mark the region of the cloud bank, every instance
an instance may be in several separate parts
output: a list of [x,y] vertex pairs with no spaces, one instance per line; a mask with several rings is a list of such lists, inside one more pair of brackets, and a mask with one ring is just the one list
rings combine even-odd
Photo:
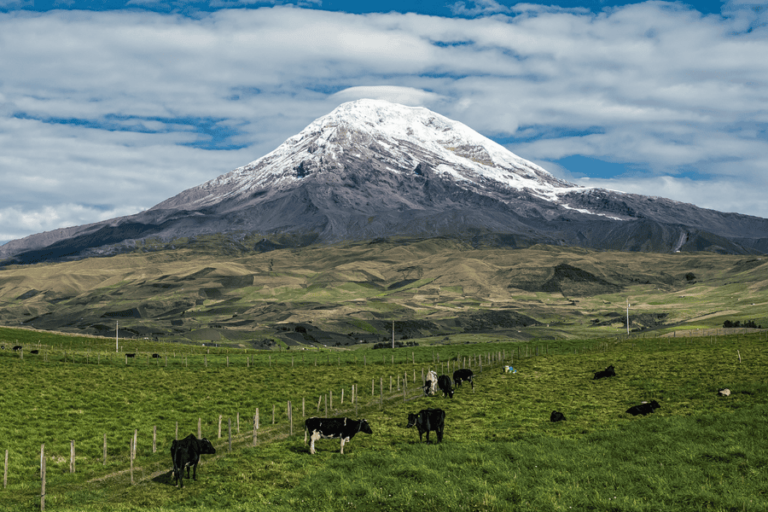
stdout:
[[555,162],[572,154],[631,165],[633,172],[610,180],[573,180],[615,189],[669,197],[706,207],[768,217],[768,203],[760,197],[768,182],[768,63],[767,11],[741,0],[725,4],[722,15],[704,15],[680,3],[648,2],[593,13],[519,4],[508,9],[492,1],[454,4],[475,18],[447,18],[399,13],[358,15],[278,6],[252,10],[228,9],[191,16],[135,11],[88,12],[84,11],[14,12],[0,14],[0,164],[0,241],[138,211],[261,156],[340,103],[366,96],[424,106],[461,121],[559,175],[569,174]]

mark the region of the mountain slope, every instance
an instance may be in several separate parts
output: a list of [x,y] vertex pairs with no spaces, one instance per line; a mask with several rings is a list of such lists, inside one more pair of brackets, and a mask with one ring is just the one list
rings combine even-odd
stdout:
[[721,213],[666,199],[577,186],[559,179],[458,122],[422,108],[407,107],[377,100],[361,100],[344,104],[314,122],[264,157],[169,199],[144,212],[126,217],[32,236],[0,246],[0,257],[4,264],[69,259],[133,250],[136,241],[154,237],[167,243],[180,238],[226,233],[234,237],[257,234],[265,238],[299,234],[300,244],[397,236],[466,236],[477,242],[519,246],[541,243],[623,250],[665,252],[705,250],[728,253],[763,252],[768,246],[768,220],[742,215]]

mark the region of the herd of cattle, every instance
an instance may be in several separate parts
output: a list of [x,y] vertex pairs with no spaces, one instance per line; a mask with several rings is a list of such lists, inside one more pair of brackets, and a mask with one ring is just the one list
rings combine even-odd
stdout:
[[[313,417],[305,420],[305,444],[308,436],[310,441],[309,454],[315,454],[315,441],[322,439],[340,439],[340,453],[344,454],[344,446],[352,440],[357,433],[373,434],[372,430],[366,419],[355,420],[350,418],[325,418]],[[187,478],[189,478],[189,469],[193,467],[193,479],[196,479],[197,465],[202,454],[215,454],[215,449],[207,439],[197,439],[193,434],[180,441],[173,441],[171,452],[173,463],[172,477],[179,486],[183,488],[183,470],[187,468]],[[438,443],[443,441],[446,413],[440,408],[427,408],[413,414],[409,414],[406,428],[416,427],[421,443],[424,433],[428,444],[430,432],[435,432]],[[462,382],[469,382],[474,390],[473,372],[468,369],[460,369],[453,373],[453,379],[446,375],[439,376],[433,371],[428,372],[424,388],[424,395],[435,395],[438,389],[447,397],[453,398],[454,392],[453,386],[459,387]],[[644,402],[625,411],[635,416],[652,413],[661,406],[655,400],[648,403]],[[612,365],[594,374],[594,379],[608,378],[617,376]],[[565,415],[558,411],[552,411],[549,421],[556,422],[566,420]]]
[[[315,417],[305,420],[305,443],[309,434],[310,443],[309,454],[315,454],[315,441],[319,439],[340,439],[342,455],[346,443],[350,442],[355,435],[360,432],[372,434],[372,430],[366,419],[356,420],[348,418],[322,418]],[[176,481],[176,485],[183,488],[183,472],[186,467],[188,479],[190,466],[193,470],[193,477],[196,481],[196,471],[201,454],[215,454],[215,449],[208,439],[198,439],[191,434],[182,440],[174,440],[171,447],[173,466],[172,478]],[[470,383],[474,391],[474,373],[468,369],[459,369],[453,373],[453,379],[446,375],[438,375],[433,371],[428,372],[424,388],[424,395],[435,395],[438,389],[443,392],[443,397],[454,398],[454,387],[460,387],[463,381]],[[429,433],[435,431],[438,442],[442,442],[445,422],[445,410],[434,408],[427,408],[415,414],[409,414],[406,428],[417,427],[420,443],[424,433],[429,444]],[[645,402],[629,408],[626,412],[634,416],[652,413],[661,406],[654,400],[649,403]],[[614,365],[610,365],[604,370],[594,373],[594,379],[616,377]],[[566,420],[565,415],[558,411],[552,411],[549,421],[556,422]],[[13,346],[11,350],[18,351],[22,350],[22,346]],[[125,353],[126,357],[135,357],[135,353]],[[39,350],[31,350],[30,354],[37,354]],[[152,354],[152,358],[159,358],[160,354]],[[6,350],[3,344],[0,349]]]

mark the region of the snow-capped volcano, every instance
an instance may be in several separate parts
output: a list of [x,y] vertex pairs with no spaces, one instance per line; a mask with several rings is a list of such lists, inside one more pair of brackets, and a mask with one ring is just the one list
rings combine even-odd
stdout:
[[239,197],[262,190],[279,191],[296,186],[300,180],[317,173],[343,174],[351,162],[353,166],[361,160],[367,160],[382,173],[408,174],[419,173],[426,165],[438,176],[446,176],[464,188],[481,189],[487,186],[526,190],[543,199],[557,201],[560,193],[585,189],[556,178],[542,168],[518,156],[463,124],[421,107],[410,107],[381,100],[364,99],[342,104],[330,113],[317,119],[298,134],[288,139],[272,152],[257,160],[190,190],[155,207],[162,208],[184,204],[202,207],[217,203],[226,198]]
[[666,252],[707,250],[731,253],[768,252],[768,220],[704,209],[665,199],[583,187],[560,180],[461,123],[424,108],[409,107],[378,100],[361,100],[343,104],[315,121],[267,155],[208,182],[185,191],[142,213],[84,226],[61,229],[10,242],[0,248],[0,262],[4,264],[87,257],[132,250],[135,241],[150,238],[167,242],[211,234],[231,234],[234,240],[254,235],[265,238],[252,249],[268,250],[279,246],[398,236],[414,237],[457,236],[480,243],[518,247],[536,243],[559,244],[605,249]]

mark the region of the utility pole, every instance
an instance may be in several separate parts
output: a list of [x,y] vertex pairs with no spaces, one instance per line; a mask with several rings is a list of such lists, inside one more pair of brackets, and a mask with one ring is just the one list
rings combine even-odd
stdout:
[[390,348],[394,349],[395,347],[395,335],[394,324],[394,320],[392,320],[392,347]]
[[627,335],[629,336],[630,331],[629,322],[629,310],[630,304],[628,298],[627,299]]
[[119,337],[118,335],[119,331],[119,321],[116,321],[116,352],[119,352],[119,347],[118,343]]

